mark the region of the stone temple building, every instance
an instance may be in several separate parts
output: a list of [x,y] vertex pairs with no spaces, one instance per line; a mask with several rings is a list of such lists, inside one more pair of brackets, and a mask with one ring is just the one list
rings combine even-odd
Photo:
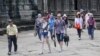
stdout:
[[47,11],[55,13],[55,14],[59,11],[63,13],[66,13],[69,17],[69,19],[73,21],[74,17],[75,14],[77,10],[83,9],[85,11],[89,11],[93,13],[94,13],[94,17],[95,17],[97,22],[97,26],[100,27],[99,25],[100,23],[99,24],[100,20],[100,0],[0,0],[0,23],[5,23],[9,18],[19,22],[25,20],[31,21],[35,19],[36,18],[34,18],[37,13],[41,11],[42,12]]

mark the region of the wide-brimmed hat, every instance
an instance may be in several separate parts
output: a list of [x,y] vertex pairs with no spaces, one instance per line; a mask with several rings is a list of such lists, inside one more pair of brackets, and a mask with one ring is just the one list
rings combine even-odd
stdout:
[[57,14],[58,17],[62,17],[61,16],[60,12],[59,14]]
[[89,13],[89,15],[90,17],[94,17],[92,13]]
[[81,14],[81,12],[77,12],[77,15]]
[[10,22],[14,22],[10,19],[8,19],[9,24]]

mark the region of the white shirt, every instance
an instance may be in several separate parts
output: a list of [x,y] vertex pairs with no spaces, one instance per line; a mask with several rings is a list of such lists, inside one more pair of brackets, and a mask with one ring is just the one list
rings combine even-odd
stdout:
[[87,23],[89,19],[89,14],[88,12],[85,16],[85,23],[87,27]]
[[78,23],[79,23],[82,30],[83,27],[83,19],[81,18],[75,18],[75,24]]
[[42,27],[44,30],[47,26],[47,29],[45,30],[44,31],[44,32],[48,32],[48,28],[47,24],[49,23],[45,21],[42,23]]

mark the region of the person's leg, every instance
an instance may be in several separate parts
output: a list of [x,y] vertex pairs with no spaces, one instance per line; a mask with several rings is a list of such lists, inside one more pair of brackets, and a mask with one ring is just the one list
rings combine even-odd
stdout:
[[50,29],[51,39],[53,40],[55,48],[56,46],[55,34],[53,28],[51,31]]
[[62,52],[63,48],[62,50],[63,47],[63,43],[64,35],[62,32],[60,35],[60,47]]
[[60,39],[61,35],[62,34],[56,34],[58,42],[60,46],[61,52],[62,50],[62,46],[61,37]]
[[67,31],[68,25],[66,25],[65,33],[67,34]]
[[81,37],[82,29],[79,29],[79,36],[81,40]]
[[60,34],[56,34],[58,43],[60,44]]
[[48,46],[49,50],[49,53],[51,53],[51,50],[49,41],[48,32],[45,32],[44,37]]
[[11,55],[12,43],[12,37],[10,35],[8,38],[8,55]]
[[90,27],[88,27],[88,31],[89,39],[91,36],[91,31]]
[[17,39],[15,35],[13,38],[14,50],[14,52],[17,52]]
[[81,29],[77,29],[78,34],[79,38],[80,41],[81,39]]
[[42,35],[44,36],[41,38],[42,42],[42,47],[41,50],[42,48],[42,53],[40,54],[43,54],[44,48],[44,41],[45,43],[44,32]]
[[91,38],[93,41],[94,37],[94,29],[92,27],[91,34]]
[[53,35],[51,28],[50,30],[50,34],[52,41],[53,39],[52,35]]
[[48,36],[46,36],[46,42],[48,46],[49,50],[49,53],[51,53],[51,49]]
[[37,33],[40,40],[41,40],[41,33],[39,28],[37,31]]
[[79,38],[79,29],[77,29],[78,36]]

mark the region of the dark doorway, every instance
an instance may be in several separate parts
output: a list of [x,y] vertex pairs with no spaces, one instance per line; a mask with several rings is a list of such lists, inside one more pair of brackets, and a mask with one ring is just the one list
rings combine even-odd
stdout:
[[74,9],[77,10],[78,10],[78,0],[74,0]]

